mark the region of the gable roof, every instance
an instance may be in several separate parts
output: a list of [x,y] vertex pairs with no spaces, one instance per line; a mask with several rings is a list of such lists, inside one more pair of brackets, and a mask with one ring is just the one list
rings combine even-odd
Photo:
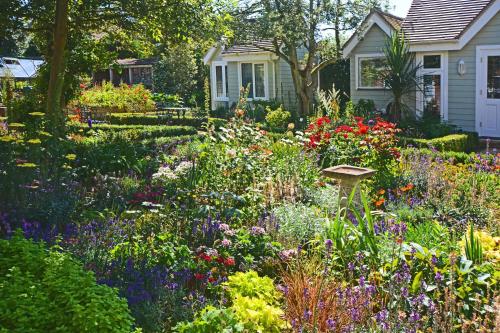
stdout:
[[223,55],[231,54],[248,53],[256,53],[269,52],[262,48],[269,49],[273,49],[274,47],[272,40],[258,40],[250,43],[237,45],[237,44],[232,46],[222,51]]
[[402,27],[406,36],[411,43],[455,40],[460,37],[463,33],[487,7],[496,0],[414,0],[407,16],[403,23]]
[[344,45],[343,48],[343,54],[346,58],[354,49],[357,45],[363,38],[365,33],[366,33],[376,24],[380,28],[389,36],[392,32],[400,29],[404,19],[388,13],[376,9],[372,9],[369,15],[367,16],[358,29]]
[[500,0],[414,0],[406,19],[396,18],[396,22],[391,20],[391,15],[377,10],[370,13],[361,26],[368,28],[355,32],[343,48],[343,56],[347,58],[369,29],[376,23],[388,36],[397,28],[402,28],[410,42],[410,47],[413,52],[426,51],[460,50],[493,18],[500,12]]

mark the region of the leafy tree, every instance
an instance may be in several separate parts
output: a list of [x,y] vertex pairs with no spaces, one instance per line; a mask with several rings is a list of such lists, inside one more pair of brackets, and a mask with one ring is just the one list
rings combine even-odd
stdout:
[[402,31],[394,34],[385,41],[384,52],[387,63],[387,69],[384,75],[385,86],[392,92],[393,97],[390,109],[390,114],[393,121],[399,121],[407,115],[409,108],[404,102],[404,97],[415,92],[420,86],[420,78],[418,74],[421,64],[416,64],[415,57],[415,53],[410,52],[410,46]]
[[230,18],[225,14],[228,3],[211,0],[54,0],[12,0],[7,9],[0,14],[0,20],[5,19],[2,25],[14,32],[20,32],[33,35],[33,40],[46,61],[46,66],[42,70],[37,86],[41,97],[45,96],[47,112],[54,125],[53,132],[59,136],[64,125],[62,113],[62,108],[78,87],[79,76],[109,66],[119,53],[127,49],[137,56],[146,56],[154,53],[156,43],[160,41],[168,43],[184,43],[214,34],[224,29],[224,23]]
[[170,94],[177,94],[184,98],[189,98],[196,84],[196,78],[198,71],[194,50],[192,45],[172,45],[160,58],[154,69],[154,85],[155,91]]
[[[347,29],[347,21],[358,22],[353,17],[358,17],[367,12],[359,10],[359,14],[355,15],[347,10],[345,6],[346,2],[335,0],[258,0],[245,3],[237,17],[244,22],[252,22],[249,32],[237,32],[237,37],[245,39],[249,41],[257,39],[271,39],[273,48],[260,48],[273,52],[290,65],[294,86],[299,102],[299,113],[308,116],[311,112],[313,99],[318,83],[316,79],[318,72],[338,59],[340,48],[337,44],[337,55],[333,56],[329,51],[331,47],[329,43],[322,41],[324,30],[333,29],[340,34]],[[380,1],[360,1],[347,1],[350,5],[368,9],[379,5]],[[241,22],[236,28],[240,28],[244,26]],[[305,52],[305,56],[301,55]]]

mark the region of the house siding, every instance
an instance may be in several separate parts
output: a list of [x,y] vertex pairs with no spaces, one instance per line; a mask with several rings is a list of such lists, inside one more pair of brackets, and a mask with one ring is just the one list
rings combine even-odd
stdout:
[[389,91],[382,89],[357,89],[356,82],[356,60],[355,56],[358,55],[378,53],[383,53],[383,48],[387,36],[383,30],[376,25],[373,25],[371,29],[367,32],[363,38],[352,52],[350,59],[350,69],[351,73],[350,77],[351,81],[350,83],[351,89],[351,99],[354,103],[358,103],[360,99],[369,100],[373,100],[378,110],[385,110],[391,99],[391,95]]
[[228,62],[227,67],[228,73],[227,78],[228,76],[228,97],[229,99],[228,106],[231,107],[235,104],[237,104],[239,99],[239,91],[240,85],[238,75],[238,63],[236,62]]
[[[476,47],[480,45],[500,45],[500,12],[460,51],[450,51],[449,56],[448,111],[448,119],[450,123],[454,124],[467,131],[476,131],[475,125],[476,107]],[[459,60],[464,60],[466,65],[466,73],[463,77],[458,74],[457,68]]]

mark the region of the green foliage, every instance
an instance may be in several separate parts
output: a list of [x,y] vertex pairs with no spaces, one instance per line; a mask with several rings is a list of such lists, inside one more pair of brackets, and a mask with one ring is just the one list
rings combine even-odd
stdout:
[[133,320],[129,313],[126,301],[118,297],[116,291],[104,285],[97,285],[93,273],[85,272],[82,267],[67,254],[62,252],[57,248],[46,250],[43,244],[37,244],[25,239],[19,233],[9,240],[0,240],[0,327],[8,332],[130,332]]
[[97,85],[88,89],[84,90],[75,103],[77,108],[84,107],[90,108],[103,109],[109,112],[146,112],[153,111],[155,107],[151,92],[145,88],[142,84],[130,86],[123,84],[115,88],[111,82],[103,82],[103,85]]
[[155,91],[170,94],[177,94],[181,96],[186,100],[192,95],[196,82],[195,78],[198,70],[196,62],[194,50],[195,44],[183,44],[179,45],[170,45],[161,56],[159,60],[155,65],[153,78]]
[[450,151],[455,152],[469,152],[474,150],[478,145],[478,138],[477,133],[464,133],[462,134],[453,134],[442,137],[431,139],[415,139],[402,137],[400,142],[402,146],[410,145],[410,144],[420,148],[433,148],[438,150],[442,152]]
[[245,297],[262,299],[271,304],[276,304],[280,298],[280,296],[275,287],[272,279],[268,277],[259,277],[256,271],[252,271],[244,272],[238,272],[228,277],[228,281],[223,284],[225,286],[231,299],[235,299],[239,297]]
[[[183,126],[191,126],[200,129],[207,120],[206,118],[196,118],[191,116],[187,116],[179,118],[176,116],[168,117],[161,117],[152,114],[130,113],[114,113],[107,118],[111,125],[160,125]],[[219,118],[209,118],[209,121],[213,124],[216,129],[227,125],[227,120]]]
[[236,317],[240,320],[246,330],[250,332],[260,332],[279,333],[288,327],[286,323],[281,317],[283,316],[283,311],[279,308],[268,303],[265,299],[241,296],[237,296],[233,301],[233,305],[231,308],[234,312]]
[[471,261],[476,264],[481,264],[483,261],[483,252],[482,245],[479,239],[475,236],[474,232],[474,228],[471,223],[469,230],[469,234],[465,236],[465,252],[467,259]]
[[384,84],[392,92],[393,98],[390,113],[394,121],[399,121],[408,112],[409,108],[403,102],[404,97],[414,93],[416,89],[420,86],[420,82],[418,74],[421,65],[415,63],[415,53],[410,51],[409,43],[405,37],[403,32],[400,31],[392,34],[386,41],[384,49],[385,58],[387,63],[387,70],[384,76]]
[[242,323],[240,323],[235,314],[231,309],[218,309],[212,306],[206,306],[201,312],[197,314],[192,322],[182,322],[172,329],[174,332],[183,333],[229,333],[244,332],[244,328]]
[[168,137],[197,134],[197,130],[193,127],[185,126],[146,125],[121,125],[99,124],[93,124],[91,128],[88,125],[79,123],[68,123],[68,131],[75,133],[83,133],[90,137],[99,137],[104,134],[106,140],[111,140],[116,136],[132,141],[157,138],[162,137]]
[[[318,208],[298,203],[294,204],[290,203],[286,203],[281,206],[276,207],[273,211],[273,213],[280,226],[277,232],[277,235],[280,240],[285,240],[296,245],[303,243],[305,243],[317,235],[321,233],[326,223],[326,219]],[[336,202],[336,197],[326,199],[330,202]]]

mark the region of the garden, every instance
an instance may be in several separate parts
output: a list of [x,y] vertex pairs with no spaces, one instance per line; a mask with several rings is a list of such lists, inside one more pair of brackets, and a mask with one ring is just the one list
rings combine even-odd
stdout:
[[[323,103],[323,115],[310,118],[307,127],[300,130],[283,108],[268,109],[265,122],[255,122],[252,106],[243,98],[228,120],[189,115],[185,118],[159,119],[146,111],[139,113],[113,113],[111,119],[121,119],[105,123],[82,119],[77,109],[67,120],[67,138],[55,140],[46,129],[47,120],[44,112],[25,112],[17,123],[4,119],[0,132],[1,205],[0,226],[0,332],[98,331],[102,332],[492,332],[497,326],[500,243],[498,221],[500,214],[499,155],[464,152],[472,140],[468,134],[454,134],[437,139],[409,138],[397,125],[379,117],[370,118],[364,103],[338,108],[336,103]],[[377,170],[373,176],[344,197],[338,182],[322,175],[323,168],[345,164]],[[142,88],[117,87],[118,93],[128,89],[143,94]],[[147,106],[152,96],[142,96]],[[25,105],[19,100],[19,116]],[[95,87],[84,98],[96,93]]]

